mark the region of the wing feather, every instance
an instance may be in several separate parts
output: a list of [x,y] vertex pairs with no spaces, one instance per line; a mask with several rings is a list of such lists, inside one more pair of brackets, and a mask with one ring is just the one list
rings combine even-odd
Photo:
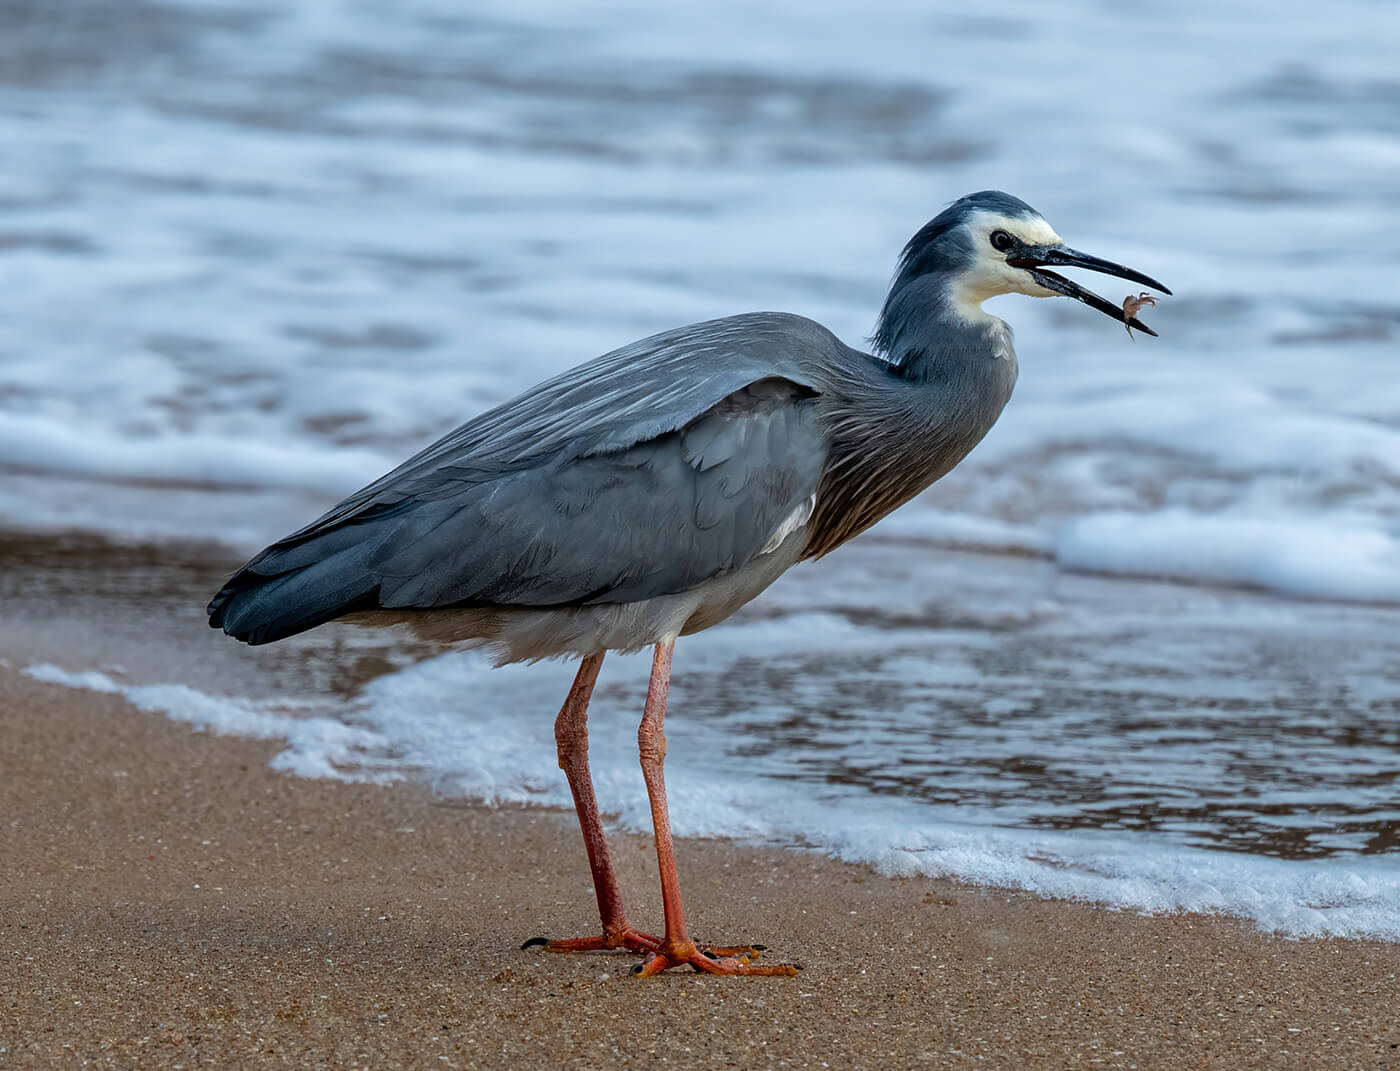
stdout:
[[[821,390],[815,364],[843,348],[829,331],[802,317],[765,313],[714,321],[664,333],[599,358],[469,422],[250,561],[210,603],[211,623],[263,643],[334,617],[337,596],[346,607],[426,608],[467,605],[554,606],[573,603],[625,602],[681,591],[771,551],[774,534],[794,521],[817,488],[827,451],[814,401]],[[302,600],[310,612],[302,618],[292,600]]]
[[[772,535],[816,489],[824,457],[809,391],[791,383],[780,389],[768,379],[760,401],[745,389],[686,427],[619,451],[533,468],[463,490],[401,521],[369,566],[381,578],[380,601],[384,607],[435,607],[470,604],[545,606],[577,602],[625,602],[681,591],[763,554]],[[692,434],[709,445],[698,455],[688,442]],[[767,433],[771,424],[784,429],[780,436]],[[785,444],[780,454],[770,448],[775,440]]]

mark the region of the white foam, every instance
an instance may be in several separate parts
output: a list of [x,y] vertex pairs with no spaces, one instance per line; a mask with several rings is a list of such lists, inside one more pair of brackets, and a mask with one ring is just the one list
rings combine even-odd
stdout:
[[382,471],[388,463],[385,456],[365,450],[349,449],[330,451],[203,435],[168,436],[157,439],[134,438],[99,429],[81,429],[31,416],[0,413],[0,454],[13,466],[46,472],[121,479],[280,488],[287,487],[316,491],[339,491]]
[[1143,513],[1111,513],[1090,515],[1067,523],[1059,533],[1054,552],[1057,561],[1067,568],[1231,584],[1245,584],[1297,596],[1379,602],[1400,602],[1400,538],[1371,524],[1322,523],[1284,517],[1269,520],[1226,516],[1199,516],[1180,510]]
[[[1101,832],[1029,831],[967,820],[977,812],[762,774],[761,764],[735,753],[732,726],[709,726],[704,718],[673,717],[668,723],[668,790],[674,827],[679,835],[722,836],[769,844],[808,847],[897,876],[939,876],[1152,912],[1183,910],[1224,913],[1254,920],[1266,930],[1297,936],[1332,935],[1400,940],[1400,863],[1377,857],[1292,861],[1195,849],[1161,837]],[[400,776],[428,777],[445,793],[491,801],[571,806],[569,794],[554,759],[550,712],[566,689],[573,669],[557,664],[492,670],[484,656],[470,653],[443,656],[375,680],[353,706],[354,727],[330,717],[324,705],[254,702],[210,696],[180,685],[127,685],[100,671],[70,672],[45,664],[24,671],[39,680],[123,695],[135,705],[211,731],[288,741],[272,765],[303,776],[385,780]],[[592,765],[599,797],[623,829],[647,830],[650,818],[635,758],[634,710],[646,671],[645,659],[614,659],[590,720]],[[841,622],[813,617],[803,625],[858,644],[862,632]],[[702,673],[708,654],[692,643]]]
[[315,714],[310,704],[289,702],[258,702],[228,697],[211,696],[181,684],[127,685],[98,670],[68,671],[47,662],[26,667],[24,674],[40,681],[111,694],[118,694],[137,709],[165,714],[173,720],[216,734],[285,741],[288,746],[273,759],[272,766],[304,777],[329,777],[380,782],[399,778],[403,768],[383,758],[390,740],[375,731],[349,725],[330,716]]

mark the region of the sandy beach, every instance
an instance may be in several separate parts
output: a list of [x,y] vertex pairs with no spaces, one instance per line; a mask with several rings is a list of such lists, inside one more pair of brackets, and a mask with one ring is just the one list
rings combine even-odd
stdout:
[[[227,565],[204,548],[155,552],[89,540],[6,538],[0,708],[6,753],[0,793],[4,954],[0,961],[0,1066],[596,1066],[600,1064],[1071,1067],[1400,1067],[1400,946],[1357,941],[1277,939],[1237,920],[1187,915],[1152,917],[929,879],[893,879],[811,854],[691,839],[677,849],[693,929],[702,939],[756,941],[807,968],[794,979],[713,979],[679,971],[645,982],[629,977],[632,955],[551,956],[518,948],[531,935],[577,935],[596,926],[589,878],[571,815],[540,809],[493,809],[441,798],[413,783],[380,787],[298,779],[267,768],[277,745],[202,734],[127,706],[119,697],[38,683],[20,671],[37,659],[173,669],[251,690],[284,674],[356,673],[329,629],[324,649],[248,652],[197,629],[200,607],[190,596]],[[614,850],[634,921],[660,925],[653,861],[647,837],[617,835]],[[358,672],[373,672],[374,655],[361,653]]]

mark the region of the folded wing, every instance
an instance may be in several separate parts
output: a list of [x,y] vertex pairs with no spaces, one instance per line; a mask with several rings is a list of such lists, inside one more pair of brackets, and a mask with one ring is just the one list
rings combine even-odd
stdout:
[[840,344],[812,321],[775,314],[752,314],[668,332],[604,356],[469,422],[303,529],[266,549],[231,579],[210,605],[211,624],[252,643],[269,642],[361,608],[534,607],[634,601],[682,591],[773,550],[773,538],[809,508],[826,456],[815,404],[819,388],[810,372],[810,348]]

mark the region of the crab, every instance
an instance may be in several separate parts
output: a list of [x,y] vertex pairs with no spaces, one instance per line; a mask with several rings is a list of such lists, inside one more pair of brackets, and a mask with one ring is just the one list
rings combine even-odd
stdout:
[[1146,292],[1140,292],[1136,297],[1129,295],[1122,301],[1122,306],[1126,331],[1131,339],[1133,339],[1131,322],[1138,310],[1147,305],[1155,306],[1157,302],[1155,298]]

